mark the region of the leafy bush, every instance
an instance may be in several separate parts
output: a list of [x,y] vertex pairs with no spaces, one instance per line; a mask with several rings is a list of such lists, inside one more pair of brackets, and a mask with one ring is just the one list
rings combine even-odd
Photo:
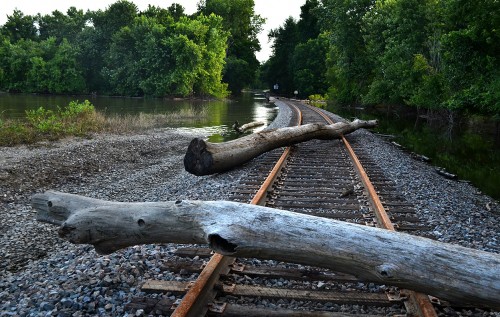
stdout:
[[326,108],[326,104],[325,100],[327,100],[327,97],[320,94],[314,94],[312,95],[311,95],[307,98],[310,100],[310,104],[313,106],[321,108]]
[[26,118],[25,122],[13,121],[0,122],[0,145],[7,146],[24,143],[32,143],[44,139],[56,140],[62,137],[71,135],[80,136],[103,129],[101,117],[97,114],[93,105],[87,99],[83,102],[73,101],[67,106],[63,108],[58,107],[54,110],[46,109],[43,107],[33,110],[26,111]]
[[17,144],[28,143],[32,143],[33,137],[33,131],[24,124],[18,122],[6,120],[1,122],[0,127],[0,146],[12,146]]

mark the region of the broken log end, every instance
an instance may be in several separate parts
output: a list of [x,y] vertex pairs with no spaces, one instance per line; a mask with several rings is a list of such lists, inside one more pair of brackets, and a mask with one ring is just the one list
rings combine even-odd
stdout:
[[32,207],[37,211],[37,221],[56,225],[60,226],[68,218],[71,212],[68,208],[59,204],[58,205],[59,199],[55,197],[52,197],[52,191],[48,191],[42,194],[36,194],[32,196],[31,203]]
[[190,143],[187,150],[186,154],[184,158],[184,166],[186,171],[197,176],[200,176],[212,174],[212,170],[213,160],[212,154],[207,150],[207,142],[200,138],[194,138]]

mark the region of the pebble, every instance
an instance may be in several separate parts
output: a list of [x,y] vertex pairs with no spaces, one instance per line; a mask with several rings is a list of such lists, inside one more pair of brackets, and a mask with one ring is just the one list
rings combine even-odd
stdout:
[[[32,194],[51,189],[108,200],[125,201],[156,201],[198,199],[205,200],[226,199],[232,187],[247,173],[255,162],[251,162],[224,174],[196,177],[184,171],[182,161],[186,146],[193,137],[207,137],[206,130],[161,129],[138,135],[112,136],[99,135],[90,140],[62,140],[43,147],[30,147],[0,148],[0,174],[4,175],[0,184],[0,254],[0,315],[27,316],[92,316],[98,315],[145,316],[144,310],[125,311],[124,307],[133,298],[142,294],[139,286],[147,278],[185,281],[194,277],[186,271],[178,275],[160,269],[178,247],[174,244],[144,245],[127,248],[106,256],[97,255],[91,246],[71,244],[58,238],[56,226],[37,222],[29,201]],[[397,186],[409,201],[416,204],[422,217],[431,224],[433,238],[498,253],[500,241],[498,227],[500,220],[497,203],[488,196],[477,194],[477,190],[469,184],[446,180],[434,172],[432,166],[413,159],[393,146],[365,131],[358,131],[353,135],[364,145],[365,150],[390,178],[397,181]],[[302,301],[251,299],[255,304],[270,307],[301,308],[310,304]],[[367,313],[366,308],[327,303],[318,305],[317,309],[354,313]],[[291,117],[291,110],[277,102],[280,112],[270,128],[287,125]],[[270,286],[292,287],[303,282],[274,279],[265,281]],[[250,264],[255,266],[274,265],[274,261],[249,259]],[[250,286],[264,281],[244,275],[242,281]],[[328,283],[320,281],[313,286],[319,289],[330,287]],[[351,286],[379,290],[376,285]],[[342,284],[341,291],[347,291],[348,287]],[[169,299],[176,300],[175,296],[168,294]],[[387,312],[368,312],[383,315]],[[488,204],[493,212],[484,208]]]

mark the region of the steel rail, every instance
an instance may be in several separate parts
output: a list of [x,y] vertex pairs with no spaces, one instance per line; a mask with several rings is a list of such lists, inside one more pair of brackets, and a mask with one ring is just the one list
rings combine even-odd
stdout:
[[[371,204],[373,208],[380,227],[392,231],[396,231],[377,193],[366,172],[354,151],[345,137],[342,134],[341,138],[355,167],[356,172],[360,177],[363,184],[366,190]],[[418,315],[424,317],[437,317],[437,314],[428,296],[418,292],[408,290],[404,292],[408,294],[412,309],[415,310]],[[311,109],[323,117],[329,124],[334,124],[333,120],[320,110],[313,106],[306,105]]]
[[[214,254],[200,274],[198,278],[191,286],[184,297],[171,316],[179,317],[184,316],[203,316],[208,310],[208,301],[215,296],[213,288],[220,274],[228,270],[229,265],[233,262],[235,258],[218,254]],[[395,230],[367,174],[346,138],[342,135],[342,140],[353,162],[356,171],[360,177],[368,195],[378,221],[381,227],[390,230]],[[267,194],[269,188],[273,183],[285,163],[292,148],[287,147],[274,167],[261,186],[252,200],[250,204],[264,204]],[[419,316],[428,317],[435,317],[437,315],[427,295],[411,291],[404,291],[409,297],[407,309],[412,310]],[[322,112],[314,107],[308,107],[323,117],[330,125],[334,122]],[[299,114],[297,126],[302,123],[302,115],[298,107],[288,102]]]
[[[217,281],[220,274],[233,262],[235,258],[215,253],[204,268],[195,282],[191,285],[186,294],[181,301],[170,317],[192,317],[204,316],[208,308],[208,301],[215,296],[212,291],[213,287]],[[287,147],[263,183],[250,203],[256,205],[264,204],[268,190],[272,185],[285,163],[291,151],[291,147]],[[298,115],[296,126],[302,125],[302,114],[300,110],[297,106],[293,105]]]

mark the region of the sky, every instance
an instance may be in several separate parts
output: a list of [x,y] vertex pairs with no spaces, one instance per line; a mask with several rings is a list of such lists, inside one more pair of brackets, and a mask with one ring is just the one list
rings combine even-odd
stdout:
[[[300,8],[305,2],[305,0],[254,0],[255,4],[255,13],[260,15],[266,19],[264,29],[258,36],[262,50],[256,54],[258,60],[262,62],[268,59],[272,51],[268,39],[267,35],[271,29],[275,29],[284,24],[285,20],[290,16],[298,19],[300,15]],[[117,0],[88,0],[84,1],[78,0],[53,0],[45,1],[23,0],[10,1],[6,0],[0,0],[0,25],[3,25],[7,19],[7,15],[11,15],[16,8],[24,13],[25,15],[48,14],[56,10],[66,13],[67,9],[72,6],[85,11],[88,9],[94,11],[101,9],[104,10]],[[199,0],[128,0],[135,3],[141,11],[146,9],[149,4],[161,7],[166,8],[173,3],[179,3],[186,9],[186,13],[190,14],[196,11],[196,5]]]

